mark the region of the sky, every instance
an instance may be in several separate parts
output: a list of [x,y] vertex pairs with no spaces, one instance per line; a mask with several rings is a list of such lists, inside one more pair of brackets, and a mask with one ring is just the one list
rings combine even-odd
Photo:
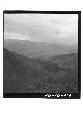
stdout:
[[65,44],[77,44],[78,42],[78,14],[31,14],[27,13],[29,14],[4,14],[4,35],[5,39],[18,39],[25,40],[23,39],[30,40],[36,42],[58,43]]

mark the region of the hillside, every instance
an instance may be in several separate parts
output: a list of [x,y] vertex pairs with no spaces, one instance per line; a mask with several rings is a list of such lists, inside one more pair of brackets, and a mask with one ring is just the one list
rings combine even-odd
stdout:
[[[27,57],[16,53],[17,52],[12,52],[4,48],[4,61],[3,66],[4,76],[3,81],[4,93],[9,92],[13,92],[17,93],[21,92],[30,93],[43,93],[48,92],[52,93],[53,92],[58,93],[62,92],[63,93],[68,92],[72,93],[73,92],[78,92],[78,78],[77,61],[77,54],[73,54],[73,56],[71,56],[71,54],[66,55],[64,54],[59,56],[55,56],[50,59],[50,61],[43,60],[39,59],[35,59],[33,58],[31,59]],[[62,58],[63,56],[63,60]],[[62,59],[62,63],[61,61]],[[77,63],[74,63],[75,62]]]
[[39,58],[39,57],[43,59],[45,58],[49,58],[49,56],[53,56],[63,54],[67,54],[72,52],[76,53],[77,51],[77,45],[71,46],[55,44],[51,43],[37,42],[26,40],[9,39],[5,39],[4,42],[4,47],[11,51],[13,51],[19,54],[32,58]]

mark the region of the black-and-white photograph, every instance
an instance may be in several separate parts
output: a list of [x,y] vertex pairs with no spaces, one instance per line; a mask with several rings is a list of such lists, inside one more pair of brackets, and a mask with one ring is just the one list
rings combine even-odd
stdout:
[[14,97],[18,96],[32,97],[55,98],[61,97],[62,98],[72,98],[73,93],[74,94],[78,95],[79,92],[80,94],[80,85],[81,87],[80,78],[80,55],[80,49],[81,42],[79,36],[80,38],[81,29],[80,25],[81,21],[80,20],[80,16],[81,12],[80,11],[76,12],[77,11],[71,12],[73,11],[65,12],[67,11],[61,12],[54,11],[49,12],[37,11],[39,12],[31,11],[27,11],[23,12],[19,11],[4,11],[3,14],[4,21],[3,34],[3,44],[4,42],[3,50],[3,93],[4,97]]

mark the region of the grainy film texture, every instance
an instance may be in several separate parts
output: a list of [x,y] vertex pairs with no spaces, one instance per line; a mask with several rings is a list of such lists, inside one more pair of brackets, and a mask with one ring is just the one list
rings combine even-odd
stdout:
[[16,13],[10,14],[4,13],[4,38],[3,59],[4,59],[3,66],[3,72],[4,70],[3,79],[3,92],[6,93],[78,93],[78,14],[53,14],[25,13]]

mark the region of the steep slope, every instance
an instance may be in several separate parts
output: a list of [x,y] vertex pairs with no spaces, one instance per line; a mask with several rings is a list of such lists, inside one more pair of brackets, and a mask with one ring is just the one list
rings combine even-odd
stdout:
[[65,68],[68,68],[73,70],[73,68],[77,68],[78,70],[78,53],[72,53],[70,54],[57,55],[52,57],[51,57],[50,61],[54,63],[58,63],[60,67],[61,66]]
[[[26,77],[25,76],[26,70],[24,66],[23,66],[21,62],[18,61],[13,53],[5,49],[4,49],[3,53],[4,55],[3,60],[4,58],[3,67],[3,73],[4,71],[3,76],[3,80],[4,84],[3,82],[4,86],[3,85],[4,89],[4,92],[23,92],[25,88],[27,89],[28,90],[26,91],[31,92],[31,89],[27,87],[27,88],[26,87],[25,80]],[[31,82],[29,81],[27,80],[27,82]]]
[[[77,92],[78,90],[78,74],[77,65],[72,61],[74,57],[74,61],[78,62],[77,61],[75,55],[72,56],[68,55],[67,56],[63,55],[63,60],[62,59],[59,55],[59,57],[56,56],[54,57],[49,61],[37,59],[31,59],[25,56],[21,55],[18,54],[14,52],[10,52],[9,50],[5,49],[4,50],[4,66],[4,84],[3,82],[4,88],[4,92],[12,92],[19,93],[17,92],[34,93],[51,92],[56,93],[61,92],[65,93],[66,92]],[[61,59],[63,62],[63,65],[60,65]],[[69,64],[73,65],[74,68],[70,67]],[[57,63],[55,58],[57,58],[58,62]],[[68,65],[67,67],[64,65]],[[65,62],[64,60],[65,57]]]

